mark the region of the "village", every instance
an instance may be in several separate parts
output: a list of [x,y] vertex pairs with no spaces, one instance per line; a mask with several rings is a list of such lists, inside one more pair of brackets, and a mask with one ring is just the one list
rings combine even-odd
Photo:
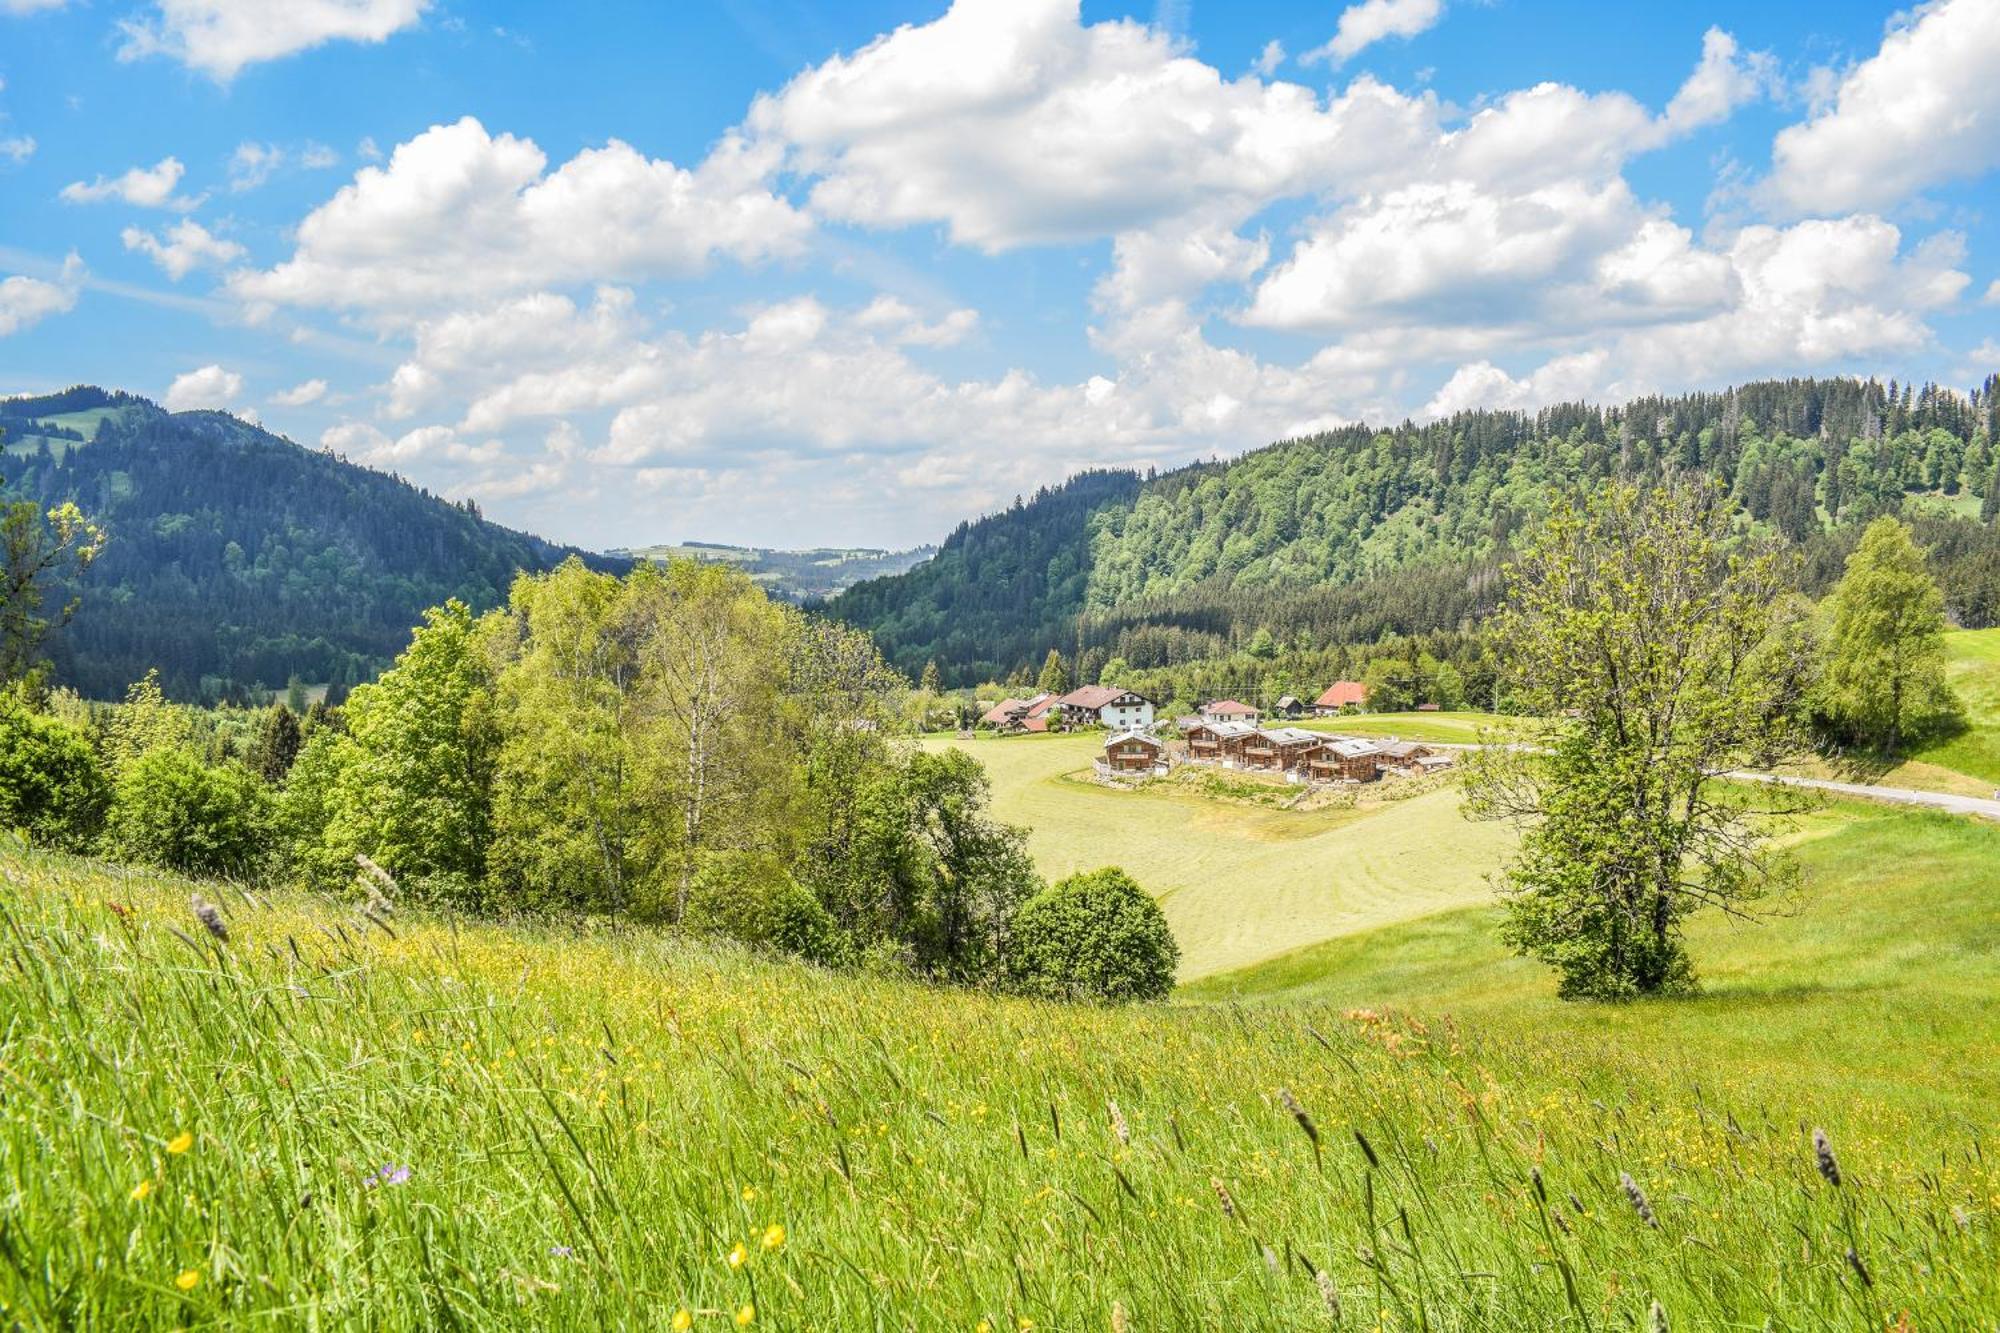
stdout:
[[1354,736],[1290,725],[1308,718],[1327,719],[1350,715],[1366,706],[1366,687],[1358,681],[1336,681],[1311,704],[1289,695],[1277,700],[1268,716],[1264,710],[1232,699],[1215,700],[1163,726],[1154,701],[1116,685],[1084,686],[1059,695],[1045,692],[1026,699],[1003,699],[980,716],[979,725],[1003,736],[1104,728],[1109,734],[1092,766],[1098,778],[1116,783],[1167,775],[1179,764],[1198,764],[1281,777],[1288,782],[1315,785],[1372,783],[1387,775],[1420,775],[1450,768],[1455,757],[1451,749],[1393,738]]

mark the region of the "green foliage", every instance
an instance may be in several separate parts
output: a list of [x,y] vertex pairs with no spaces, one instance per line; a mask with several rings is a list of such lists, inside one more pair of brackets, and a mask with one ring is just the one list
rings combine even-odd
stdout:
[[695,933],[718,933],[748,944],[767,947],[824,966],[843,966],[852,961],[852,945],[817,898],[800,886],[777,858],[766,853],[712,852],[704,854],[696,875],[683,925]]
[[30,418],[67,411],[97,410],[91,439],[57,459],[8,458],[10,483],[38,514],[75,502],[110,536],[86,573],[67,568],[63,596],[82,596],[84,611],[48,644],[57,678],[92,698],[109,698],[151,666],[170,698],[208,702],[243,698],[254,686],[280,687],[292,677],[349,688],[385,669],[426,607],[457,597],[479,611],[500,604],[516,571],[548,569],[569,550],[484,521],[471,504],[452,504],[407,482],[305,447],[219,412],[169,414],[143,399],[82,387],[52,398],[0,401],[0,415]]
[[1524,827],[1520,852],[1506,872],[1507,943],[1555,969],[1563,998],[1616,999],[1694,989],[1694,970],[1682,942],[1684,919],[1706,905],[1744,916],[1760,896],[1795,879],[1795,865],[1769,841],[1769,826],[1717,788],[1718,776],[1773,739],[1767,720],[1783,704],[1772,674],[1747,668],[1770,635],[1787,573],[1775,553],[1741,553],[1731,539],[1731,505],[1719,489],[1685,482],[1645,489],[1622,483],[1601,489],[1586,504],[1560,498],[1510,574],[1508,602],[1492,628],[1501,664],[1528,711],[1545,720],[1540,746],[1473,755],[1467,807],[1479,817],[1509,819]]
[[1826,660],[1818,707],[1843,737],[1890,752],[1947,726],[1957,712],[1945,675],[1945,600],[1907,526],[1886,516],[1870,524],[1829,601]]
[[209,766],[183,748],[168,748],[147,752],[119,775],[105,840],[110,851],[120,859],[194,875],[249,879],[263,867],[267,844],[271,800],[267,789],[256,776],[236,764]]
[[1060,652],[1052,647],[1044,660],[1037,682],[1037,687],[1040,691],[1052,694],[1066,694],[1070,687],[1068,670]]
[[1067,877],[1023,905],[1015,917],[1008,969],[1011,982],[1023,992],[1047,997],[1118,1002],[1161,999],[1172,990],[1181,952],[1158,905],[1121,869],[1107,868]]
[[304,744],[303,732],[298,716],[287,703],[280,702],[269,708],[247,759],[249,767],[267,783],[275,786],[283,783]]
[[0,828],[20,831],[36,846],[78,851],[88,846],[101,827],[110,798],[110,783],[96,754],[84,733],[60,720],[31,711],[15,691],[0,691]]

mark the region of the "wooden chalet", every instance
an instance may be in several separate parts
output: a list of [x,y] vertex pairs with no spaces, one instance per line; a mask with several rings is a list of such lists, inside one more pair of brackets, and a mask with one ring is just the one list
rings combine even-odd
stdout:
[[1096,763],[1097,770],[1103,775],[1149,775],[1167,772],[1167,757],[1164,742],[1144,731],[1128,731],[1112,736],[1106,741],[1102,757]]
[[1292,695],[1285,695],[1278,698],[1271,715],[1288,720],[1296,720],[1306,715],[1307,708],[1303,701]]
[[1368,782],[1380,777],[1377,746],[1373,742],[1354,738],[1321,738],[1321,744],[1303,756],[1302,774],[1309,782]]
[[1285,727],[1259,730],[1244,740],[1239,751],[1238,764],[1245,769],[1290,773],[1302,767],[1308,754],[1321,746],[1326,739],[1321,735],[1296,728]]
[[1240,762],[1242,749],[1249,739],[1257,734],[1257,729],[1247,722],[1203,720],[1183,732],[1191,761],[1218,763],[1233,767]]
[[1419,743],[1392,739],[1377,743],[1378,767],[1384,771],[1394,771],[1408,774],[1426,771],[1422,762],[1433,754],[1432,748]]

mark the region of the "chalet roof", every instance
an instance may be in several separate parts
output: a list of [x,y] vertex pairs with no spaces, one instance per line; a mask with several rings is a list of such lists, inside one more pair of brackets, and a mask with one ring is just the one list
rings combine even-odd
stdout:
[[1449,753],[1436,753],[1420,756],[1416,761],[1420,766],[1429,767],[1443,767],[1452,765],[1456,757]]
[[1048,732],[1049,724],[1046,715],[1031,715],[1024,720],[1022,724],[1024,730],[1030,732]]
[[1009,698],[1002,700],[980,717],[982,723],[996,725],[1006,720],[1015,713],[1027,707],[1026,701]]
[[1184,731],[1193,728],[1208,725],[1198,716],[1183,716],[1175,719],[1175,724],[1179,729]]
[[1328,748],[1341,758],[1359,758],[1375,754],[1380,751],[1374,742],[1356,738],[1340,738],[1328,742]]
[[1106,749],[1129,742],[1138,742],[1155,749],[1161,748],[1163,742],[1149,733],[1137,729],[1125,731],[1111,737],[1105,743]]
[[1037,695],[1027,704],[1026,717],[1030,720],[1040,720],[1060,702],[1057,696],[1047,693]]
[[1402,759],[1420,755],[1428,752],[1427,748],[1416,742],[1392,739],[1378,744],[1381,753],[1390,758]]
[[1080,687],[1065,694],[1057,702],[1066,707],[1075,707],[1094,710],[1101,709],[1133,693],[1122,686],[1090,685]]
[[1259,730],[1252,723],[1235,721],[1204,722],[1196,724],[1220,738],[1229,739],[1257,734]]
[[1257,716],[1259,710],[1235,700],[1231,699],[1210,703],[1201,710],[1204,714],[1224,717],[1245,716]]
[[1307,743],[1316,743],[1323,739],[1322,734],[1295,727],[1280,727],[1262,730],[1262,735],[1280,745],[1293,745]]
[[1335,681],[1316,701],[1316,707],[1333,708],[1352,705],[1358,706],[1365,705],[1367,690],[1365,685],[1359,681]]
[[1280,697],[1276,703],[1276,709],[1286,711],[1302,706],[1302,702],[1296,697],[1288,694]]

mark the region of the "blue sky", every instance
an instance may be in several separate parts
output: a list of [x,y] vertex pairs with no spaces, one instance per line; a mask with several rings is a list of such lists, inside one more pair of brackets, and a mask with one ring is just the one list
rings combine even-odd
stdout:
[[1696,388],[1770,374],[1854,372],[1972,385],[1999,366],[2000,4],[1945,0],[1904,11],[1863,3],[1605,5],[1508,0],[1367,0],[1354,4],[962,0],[957,4],[391,0],[0,0],[0,393],[97,381],[184,407],[223,407],[559,538],[600,546],[691,538],[777,544],[910,544],[1087,464],[1170,465],[1340,423]]

